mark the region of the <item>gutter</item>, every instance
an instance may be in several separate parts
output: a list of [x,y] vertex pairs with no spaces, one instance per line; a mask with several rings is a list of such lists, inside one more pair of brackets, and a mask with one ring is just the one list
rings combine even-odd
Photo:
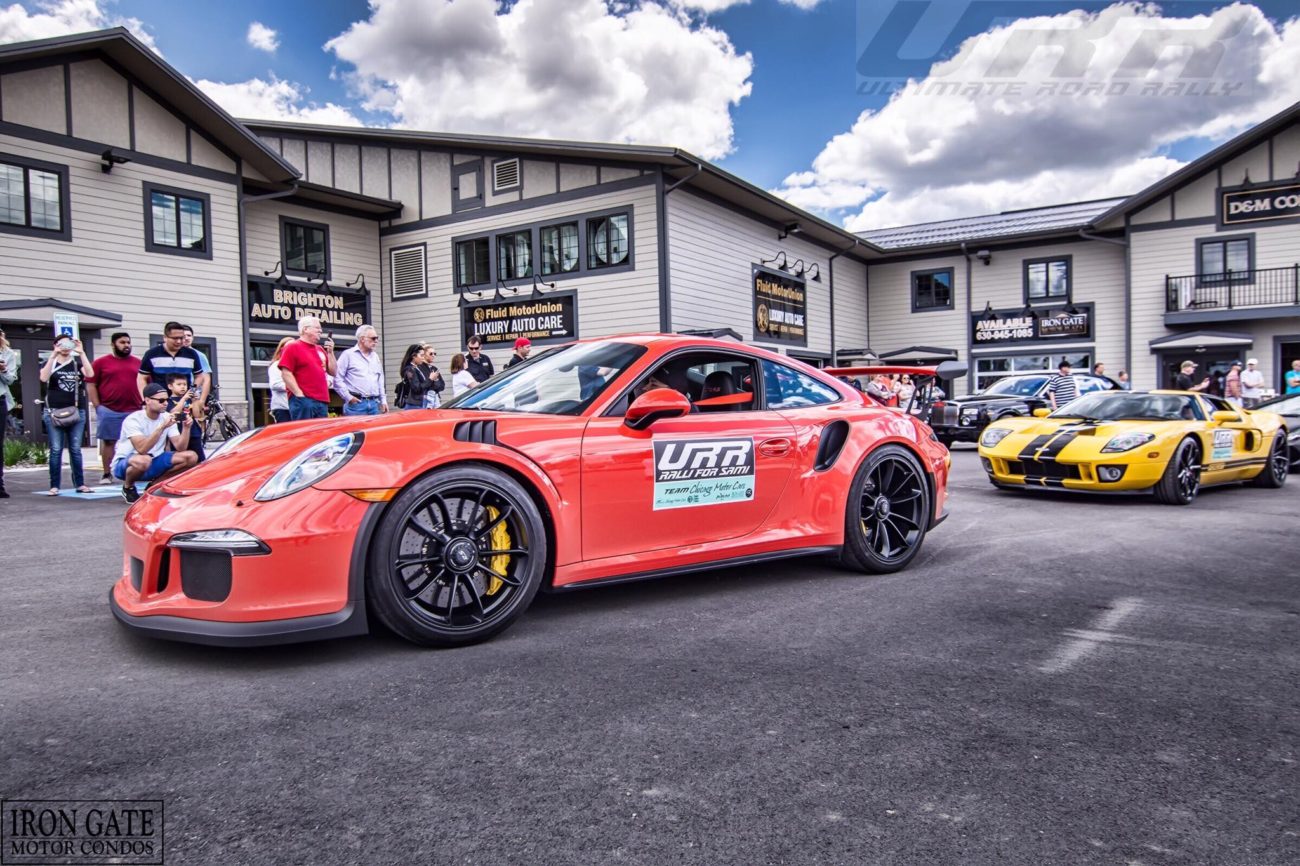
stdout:
[[1128,247],[1128,241],[1112,238],[1108,238],[1096,235],[1090,234],[1084,229],[1080,229],[1078,233],[1080,237],[1085,239],[1090,240],[1108,243],[1124,247]]
[[[972,272],[971,257],[968,251],[966,241],[961,241],[960,250],[965,260],[966,284],[966,311],[965,328],[967,332],[967,349],[968,371],[973,368],[973,334],[971,319],[973,311],[972,300]],[[967,373],[967,394],[973,393],[973,383],[976,377]]]
[[660,331],[664,333],[672,333],[671,287],[669,269],[669,233],[666,209],[667,195],[674,190],[698,176],[703,170],[703,164],[679,156],[686,164],[694,167],[694,172],[667,185],[664,181],[665,175],[663,166],[658,166],[656,179],[657,195],[657,224],[659,252],[658,256],[659,280]]
[[298,191],[298,181],[291,181],[289,189],[272,193],[254,196],[245,196],[241,161],[237,162],[238,180],[237,208],[239,239],[240,277],[240,294],[241,317],[244,341],[242,354],[244,371],[245,397],[247,408],[247,425],[251,428],[253,421],[253,391],[251,385],[251,350],[250,346],[251,326],[247,301],[247,247],[245,205],[250,202],[257,202],[291,196]]

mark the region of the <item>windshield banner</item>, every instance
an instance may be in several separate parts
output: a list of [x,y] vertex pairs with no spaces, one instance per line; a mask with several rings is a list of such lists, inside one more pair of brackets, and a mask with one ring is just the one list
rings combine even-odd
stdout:
[[1049,307],[1026,309],[1006,309],[987,311],[971,315],[971,327],[974,344],[981,345],[1033,342],[1043,340],[1089,340],[1093,338],[1092,324],[1094,315],[1094,304],[1077,304],[1064,307]]
[[478,336],[485,348],[495,346],[512,346],[517,338],[526,337],[535,344],[555,344],[573,341],[578,338],[577,301],[575,291],[549,291],[537,299],[527,297],[471,302],[460,308],[464,344],[472,336]]

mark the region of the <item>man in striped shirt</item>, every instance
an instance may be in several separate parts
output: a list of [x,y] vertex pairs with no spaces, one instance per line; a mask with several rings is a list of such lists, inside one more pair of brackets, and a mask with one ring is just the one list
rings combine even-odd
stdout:
[[1058,368],[1059,374],[1050,381],[1047,391],[1054,409],[1064,406],[1078,397],[1078,386],[1071,373],[1071,365],[1066,361],[1062,361]]

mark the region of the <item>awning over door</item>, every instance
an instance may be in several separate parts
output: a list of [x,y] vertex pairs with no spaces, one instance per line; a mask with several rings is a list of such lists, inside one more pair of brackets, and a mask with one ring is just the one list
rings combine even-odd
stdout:
[[122,323],[122,316],[112,312],[70,303],[53,298],[38,298],[34,299],[0,300],[0,320],[14,324],[38,326],[52,326],[55,313],[72,313],[77,315],[79,327],[93,330],[117,327]]
[[1249,348],[1253,346],[1253,338],[1250,334],[1221,331],[1196,331],[1170,335],[1150,341],[1149,346],[1153,352],[1184,349],[1193,350],[1215,348]]

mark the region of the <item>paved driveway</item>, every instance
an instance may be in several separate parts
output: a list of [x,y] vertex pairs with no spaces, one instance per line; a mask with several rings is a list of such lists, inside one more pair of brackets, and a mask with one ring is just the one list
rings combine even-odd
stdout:
[[134,638],[113,622],[105,597],[120,561],[120,501],[74,502],[32,496],[46,481],[40,472],[8,476],[15,498],[1,502],[0,792],[7,798],[155,798],[166,802],[166,863],[691,864],[1290,864],[1300,861],[1297,815],[1299,480],[1278,492],[1239,488],[1208,491],[1188,509],[1137,500],[1000,494],[985,483],[973,449],[958,447],[950,519],[931,535],[917,564],[901,575],[863,578],[810,559],[543,598],[508,632],[487,645],[444,652],[418,651],[386,635],[251,652],[199,648]]

